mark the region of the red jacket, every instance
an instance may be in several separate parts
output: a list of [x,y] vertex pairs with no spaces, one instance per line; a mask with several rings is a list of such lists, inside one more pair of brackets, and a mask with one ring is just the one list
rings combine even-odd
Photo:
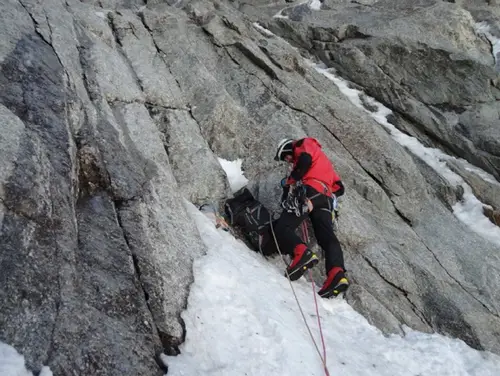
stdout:
[[293,184],[300,179],[304,185],[307,185],[317,190],[318,192],[329,195],[335,192],[341,188],[337,183],[341,181],[340,177],[336,172],[331,162],[322,150],[319,142],[313,138],[305,138],[293,142],[293,169],[287,181],[287,184]]

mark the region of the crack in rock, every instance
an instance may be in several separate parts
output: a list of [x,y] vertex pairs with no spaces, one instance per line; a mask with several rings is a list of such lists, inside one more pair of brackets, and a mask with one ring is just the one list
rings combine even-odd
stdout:
[[357,251],[357,252],[365,261],[380,277],[386,283],[401,293],[412,307],[412,309],[417,316],[418,317],[431,328],[432,328],[431,322],[427,320],[424,313],[418,309],[418,308],[411,300],[408,295],[408,292],[403,289],[387,279],[382,274],[374,264],[364,255]]
[[46,40],[42,33],[37,30],[37,27],[39,24],[34,17],[27,7],[23,4],[22,0],[18,0],[20,4],[25,10],[28,14],[32,21],[35,27],[34,28],[36,34],[40,36],[40,38],[50,46],[58,60],[61,66],[66,77],[66,81],[65,83],[67,86],[70,82],[70,77],[68,72],[64,66],[60,56],[57,51],[52,45],[53,35],[53,30],[46,12],[44,9],[44,14],[47,24],[49,31],[50,41]]
[[127,201],[114,200],[115,212],[116,220],[122,232],[123,239],[124,239],[133,261],[134,273],[141,290],[142,290],[145,303],[150,314],[152,319],[151,325],[153,326],[155,332],[158,333],[164,347],[165,349],[165,344],[162,339],[154,318],[153,312],[150,305],[149,300],[149,294],[147,290],[144,286],[142,282],[142,278],[141,269],[137,257],[132,250],[132,247],[126,231],[123,225],[122,220],[120,213],[120,208]]
[[[108,14],[107,21],[115,40],[117,46],[117,50],[128,66],[130,71],[138,85],[142,93],[146,95],[142,81],[139,77],[126,53],[124,52],[123,47],[118,34],[119,30],[111,19]],[[130,26],[129,30],[130,29],[137,39],[133,26],[129,22]],[[123,28],[119,28],[122,30],[128,30]]]
[[154,37],[153,32],[148,26],[143,12],[139,13],[139,18],[147,31],[148,31],[158,54],[164,63],[169,72],[176,82],[178,87],[182,94],[182,89],[179,81],[172,72],[169,66],[165,60],[165,55],[164,53],[158,45]]
[[[61,272],[60,267],[57,272],[57,285],[58,299],[55,299],[55,314],[53,322],[53,326],[51,331],[49,345],[46,358],[42,363],[50,364],[55,356],[55,338],[61,311],[61,306],[63,299],[62,293]],[[53,36],[53,31],[47,15],[44,10],[44,14],[47,24],[49,30],[50,40],[47,40],[43,34],[38,29],[39,24],[26,5],[20,0],[19,3],[29,16],[33,23],[35,33],[51,48],[61,67],[65,80],[64,79],[65,90],[70,81],[69,75],[58,53],[52,44]],[[0,198],[0,199],[6,208],[13,213],[33,222],[40,224],[36,219],[13,210]],[[55,259],[59,261],[62,259],[62,252],[56,240],[54,243],[54,251]],[[54,239],[58,237],[52,224],[48,226],[44,222],[43,224],[47,231],[51,231]],[[54,204],[55,200],[51,199],[52,213],[54,213]],[[71,135],[71,131],[69,129],[69,135]],[[49,222],[53,222],[52,218]],[[67,103],[64,104],[67,108]],[[23,99],[25,94],[23,93]]]
[[462,290],[476,301],[482,305],[489,313],[496,317],[500,318],[499,314],[491,310],[488,306],[475,296],[475,294],[471,293],[468,289],[463,286],[461,282],[452,276],[452,275],[444,266],[439,260],[439,259],[433,251],[425,244],[424,240],[419,237],[416,233],[415,234],[426,248],[427,248],[438,264],[445,272]]

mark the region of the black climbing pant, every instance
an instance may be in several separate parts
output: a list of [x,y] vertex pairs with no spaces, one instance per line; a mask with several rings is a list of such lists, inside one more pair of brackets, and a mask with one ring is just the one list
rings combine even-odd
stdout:
[[332,218],[333,200],[331,197],[321,194],[312,187],[306,186],[306,196],[311,200],[313,207],[311,212],[298,216],[294,213],[290,213],[284,210],[274,226],[275,234],[279,245],[282,252],[292,256],[296,246],[300,244],[305,244],[295,232],[301,223],[309,217],[313,226],[314,234],[320,247],[323,249],[325,257],[326,274],[335,266],[340,267],[345,270],[342,248],[333,230]]

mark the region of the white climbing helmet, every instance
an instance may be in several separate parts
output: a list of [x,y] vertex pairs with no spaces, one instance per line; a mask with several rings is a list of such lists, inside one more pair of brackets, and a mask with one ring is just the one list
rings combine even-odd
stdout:
[[282,139],[279,143],[277,149],[276,155],[274,159],[276,160],[274,161],[284,161],[284,157],[287,155],[292,155],[293,153],[293,144],[294,140],[292,139]]

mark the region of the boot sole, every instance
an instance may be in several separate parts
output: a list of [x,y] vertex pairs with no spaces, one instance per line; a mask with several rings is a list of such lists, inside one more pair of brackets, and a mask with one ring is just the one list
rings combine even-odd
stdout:
[[[310,261],[309,261],[301,267],[293,271],[292,272],[288,271],[288,277],[289,277],[291,281],[295,281],[302,277],[303,274],[309,269],[310,269],[320,262],[319,261],[316,255],[315,255],[311,257]],[[287,276],[287,274],[285,271],[285,276]]]
[[342,278],[337,285],[333,290],[327,290],[323,292],[318,292],[318,293],[322,298],[326,298],[335,297],[344,292],[349,288],[349,284],[346,278]]

